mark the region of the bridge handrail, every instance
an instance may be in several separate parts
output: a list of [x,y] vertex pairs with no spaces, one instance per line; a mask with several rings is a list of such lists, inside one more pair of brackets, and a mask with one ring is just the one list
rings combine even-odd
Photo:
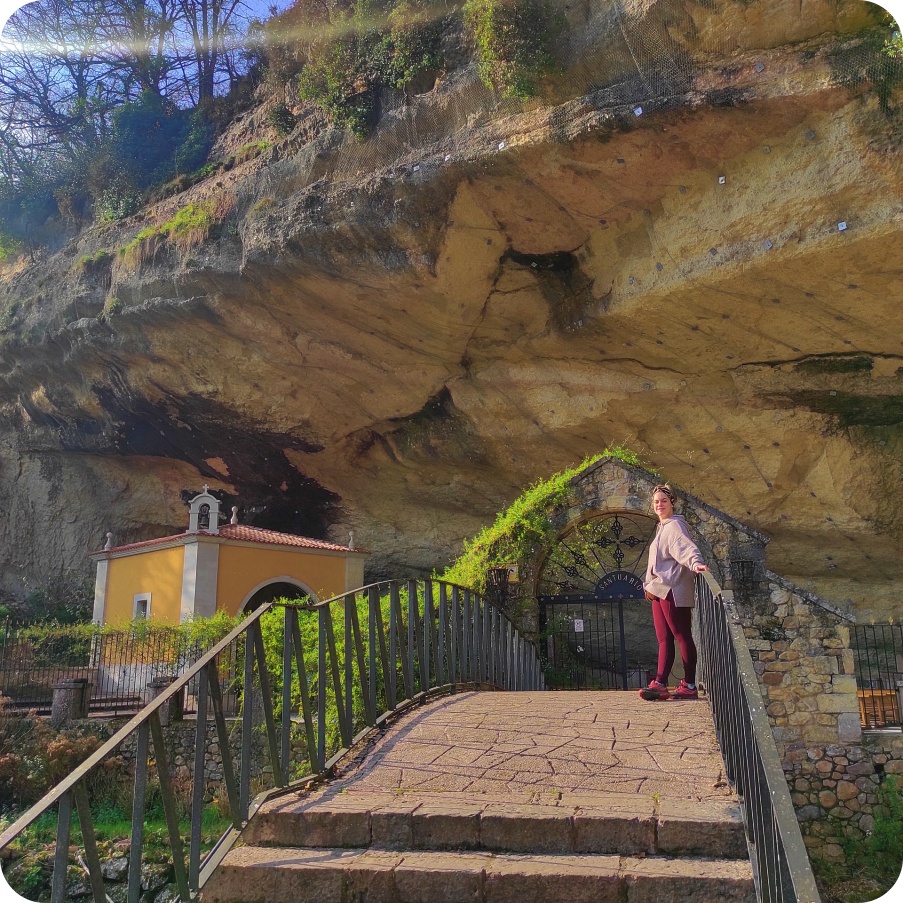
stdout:
[[724,598],[721,588],[709,572],[701,572],[695,577],[699,633],[699,674],[709,701],[729,781],[740,794],[758,901],[762,903],[820,903],[820,898],[774,739],[743,628],[733,603]]
[[[172,869],[180,900],[192,901],[254,812],[267,799],[325,778],[347,751],[370,732],[384,727],[391,716],[434,694],[481,687],[515,690],[544,689],[544,679],[535,647],[524,639],[506,616],[469,589],[440,580],[398,579],[378,582],[319,602],[292,604],[270,602],[255,610],[72,772],[0,834],[0,852],[16,841],[40,816],[57,806],[56,841],[50,903],[64,903],[73,814],[77,812],[94,903],[106,901],[86,781],[133,734],[137,740],[126,903],[139,903],[151,743],[172,856]],[[180,822],[161,718],[162,709],[194,682],[198,700],[189,830]],[[201,853],[201,825],[205,805],[208,710],[212,711],[232,825],[203,857]],[[241,747],[237,772],[231,753],[218,666],[243,641],[243,658]],[[250,800],[254,709],[258,702],[262,709],[273,787]],[[265,654],[262,619],[277,607],[283,609],[281,691],[278,701]],[[292,739],[293,688],[297,684],[309,774],[295,781],[289,779]],[[316,669],[309,679],[299,619],[306,613],[317,618]],[[333,610],[341,605],[345,649],[339,654]],[[337,750],[330,747],[328,721],[338,724]],[[367,624],[362,628],[358,605],[365,607]],[[277,728],[277,701],[283,703]]]

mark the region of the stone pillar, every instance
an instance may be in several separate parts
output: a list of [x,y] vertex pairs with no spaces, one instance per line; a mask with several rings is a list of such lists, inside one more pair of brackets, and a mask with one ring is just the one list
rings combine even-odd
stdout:
[[73,678],[63,680],[53,686],[50,722],[51,726],[56,729],[62,728],[71,721],[87,717],[89,697],[87,678]]
[[[180,690],[158,709],[161,726],[166,727],[171,723],[183,720],[184,712],[184,690]],[[176,678],[164,676],[157,676],[147,685],[150,692],[149,702],[152,702],[168,688]]]

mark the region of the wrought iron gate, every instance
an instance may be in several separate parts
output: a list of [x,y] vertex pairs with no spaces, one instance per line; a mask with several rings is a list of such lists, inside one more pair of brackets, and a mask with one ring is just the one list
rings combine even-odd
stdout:
[[656,666],[657,648],[650,608],[643,598],[642,580],[656,523],[655,519],[637,514],[607,514],[576,526],[560,537],[543,564],[538,584],[539,617],[547,685],[561,689],[622,689],[645,686]]

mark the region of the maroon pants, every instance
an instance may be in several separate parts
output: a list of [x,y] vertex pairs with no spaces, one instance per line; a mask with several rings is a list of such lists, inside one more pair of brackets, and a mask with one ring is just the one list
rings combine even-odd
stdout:
[[675,659],[675,638],[680,649],[684,672],[684,680],[694,685],[697,660],[697,650],[691,633],[692,608],[675,606],[673,595],[670,591],[666,599],[653,597],[651,601],[653,618],[658,645],[658,668],[656,680],[666,684]]

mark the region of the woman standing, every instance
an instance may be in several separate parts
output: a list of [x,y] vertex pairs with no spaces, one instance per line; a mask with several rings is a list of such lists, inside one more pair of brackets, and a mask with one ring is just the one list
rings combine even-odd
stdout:
[[[694,573],[708,570],[682,516],[674,513],[675,494],[668,484],[654,486],[652,497],[652,507],[659,519],[654,539],[650,545],[647,570],[644,586],[646,598],[651,601],[654,624],[658,645],[657,677],[638,693],[644,700],[697,699],[698,693],[695,682],[697,651],[691,632],[692,610],[695,604]],[[685,675],[677,688],[670,692],[667,682],[675,658],[675,638],[680,650]]]

